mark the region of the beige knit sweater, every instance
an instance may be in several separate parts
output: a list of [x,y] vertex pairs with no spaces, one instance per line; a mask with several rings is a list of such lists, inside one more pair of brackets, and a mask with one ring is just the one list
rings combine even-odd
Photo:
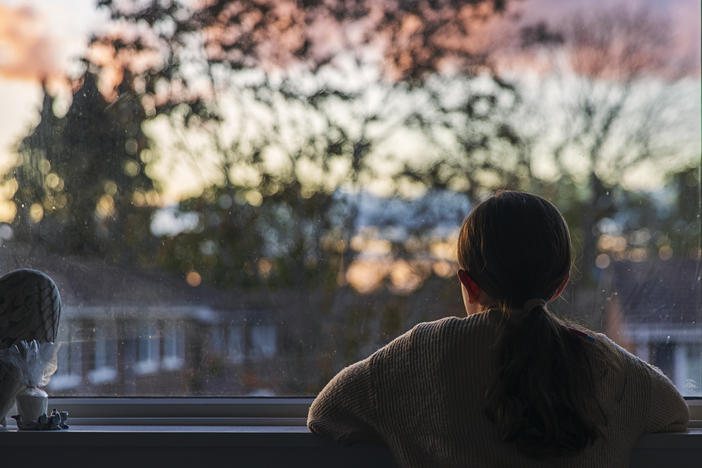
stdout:
[[403,467],[538,467],[543,466],[592,467],[626,467],[632,447],[641,435],[648,432],[685,431],[689,417],[687,405],[670,381],[656,369],[616,345],[600,333],[596,338],[606,343],[615,357],[619,356],[621,364],[619,372],[607,372],[597,386],[598,398],[609,419],[602,438],[577,455],[547,460],[533,460],[520,454],[514,445],[500,441],[497,429],[483,414],[484,394],[494,375],[496,357],[491,349],[497,330],[495,313],[488,312],[464,318],[452,317],[418,325],[366,359],[344,369],[329,382],[310,407],[307,425],[312,432],[330,437],[343,443],[362,441],[381,441],[389,446],[397,462]]

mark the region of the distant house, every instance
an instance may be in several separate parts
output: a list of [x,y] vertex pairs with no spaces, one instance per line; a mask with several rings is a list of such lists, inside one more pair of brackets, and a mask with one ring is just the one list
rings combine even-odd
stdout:
[[[203,284],[193,288],[181,277],[170,273],[110,265],[94,258],[63,257],[32,252],[27,246],[7,244],[0,249],[1,274],[22,267],[39,269],[50,275],[58,285],[64,305],[59,338],[59,367],[48,388],[50,394],[115,396],[252,395],[314,394],[341,367],[375,350],[419,321],[464,314],[453,281],[433,275],[419,291],[409,295],[392,295],[385,287],[371,294],[359,294],[345,287],[328,297],[318,291],[264,290],[221,290]],[[699,261],[671,259],[667,261],[615,262],[603,271],[598,291],[608,292],[602,307],[605,332],[621,345],[662,369],[685,395],[702,395],[702,328]]]
[[244,293],[236,291],[224,291],[204,285],[190,287],[183,278],[168,273],[108,265],[97,259],[34,254],[27,246],[5,246],[0,251],[0,263],[3,274],[18,268],[34,268],[45,272],[53,278],[60,290],[63,308],[59,337],[59,368],[48,386],[50,393],[68,395],[166,395],[275,393],[277,389],[268,387],[278,373],[270,369],[278,354],[283,330],[281,312],[288,301],[279,294]]
[[611,295],[606,307],[605,325],[607,334],[629,350],[663,370],[684,394],[702,396],[702,319],[700,277],[700,261],[692,259],[671,259],[666,261],[629,262],[615,262],[609,268],[607,280]]

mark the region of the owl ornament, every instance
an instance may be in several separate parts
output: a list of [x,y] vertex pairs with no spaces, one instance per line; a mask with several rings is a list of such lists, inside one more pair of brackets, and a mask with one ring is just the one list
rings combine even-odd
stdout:
[[[61,302],[58,289],[52,279],[42,272],[29,269],[22,269],[11,272],[0,278],[0,350],[7,349],[23,341],[29,342],[34,339],[39,343],[56,342],[61,311]],[[4,426],[7,413],[14,403],[16,395],[23,388],[17,368],[0,361],[0,425]]]

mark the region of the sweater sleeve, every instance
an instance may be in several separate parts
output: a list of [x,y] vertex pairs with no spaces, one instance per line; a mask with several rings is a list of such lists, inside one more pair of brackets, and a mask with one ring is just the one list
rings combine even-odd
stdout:
[[689,420],[689,412],[687,404],[669,379],[659,370],[653,366],[646,364],[646,368],[649,374],[650,382],[650,400],[648,403],[648,415],[645,428],[645,432],[667,432],[686,431]]
[[331,438],[341,443],[347,444],[363,441],[381,441],[376,429],[375,405],[369,358],[342,369],[324,388],[312,404],[309,410],[307,424],[311,432]]

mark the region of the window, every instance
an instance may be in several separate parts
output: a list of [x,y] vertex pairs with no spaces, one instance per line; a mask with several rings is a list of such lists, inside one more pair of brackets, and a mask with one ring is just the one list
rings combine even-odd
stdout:
[[166,321],[163,327],[163,368],[171,370],[180,369],[184,363],[185,332],[183,326],[174,321]]
[[90,383],[97,385],[106,384],[114,381],[117,376],[117,354],[118,354],[115,337],[116,333],[111,322],[95,321],[93,330],[94,344],[94,363],[93,368],[88,374],[88,379]]
[[245,353],[244,348],[243,330],[241,326],[229,326],[228,334],[227,349],[228,356],[231,361],[235,363],[240,363],[243,361]]
[[49,389],[53,391],[58,392],[78,388],[83,381],[83,361],[82,342],[79,332],[79,325],[72,323],[60,330],[59,338],[58,365],[57,371],[49,383]]
[[275,325],[271,324],[260,324],[251,327],[251,340],[252,346],[251,353],[253,357],[260,358],[271,358],[275,356],[277,347],[276,341],[277,339],[277,331]]
[[699,397],[702,396],[702,385],[699,384],[702,382],[702,346],[698,343],[694,343],[683,346],[683,352],[687,354],[681,357],[679,363],[681,367],[678,371],[680,375],[676,384],[685,395],[695,396]]
[[455,276],[456,230],[469,210],[485,195],[503,187],[532,191],[555,201],[571,226],[577,261],[569,287],[551,309],[610,336],[623,346],[661,368],[687,397],[702,396],[702,311],[700,305],[700,98],[699,1],[607,2],[587,10],[560,2],[454,2],[440,11],[425,11],[443,2],[379,2],[357,2],[359,10],[327,12],[327,3],[290,13],[278,1],[270,14],[262,12],[266,2],[243,0],[244,8],[206,9],[201,2],[174,2],[173,9],[144,10],[149,2],[83,2],[23,0],[0,7],[0,15],[21,32],[0,29],[0,98],[7,108],[0,127],[0,265],[44,270],[58,283],[64,304],[58,371],[48,387],[53,396],[177,397],[312,396],[342,367],[365,356],[419,322],[462,313]]
[[154,323],[147,322],[138,324],[138,329],[136,353],[136,362],[134,366],[136,374],[151,374],[159,371],[160,359],[160,336]]
[[216,327],[212,327],[210,330],[210,339],[209,346],[211,350],[215,353],[220,354],[225,354],[227,348],[227,344],[226,329],[221,326]]

